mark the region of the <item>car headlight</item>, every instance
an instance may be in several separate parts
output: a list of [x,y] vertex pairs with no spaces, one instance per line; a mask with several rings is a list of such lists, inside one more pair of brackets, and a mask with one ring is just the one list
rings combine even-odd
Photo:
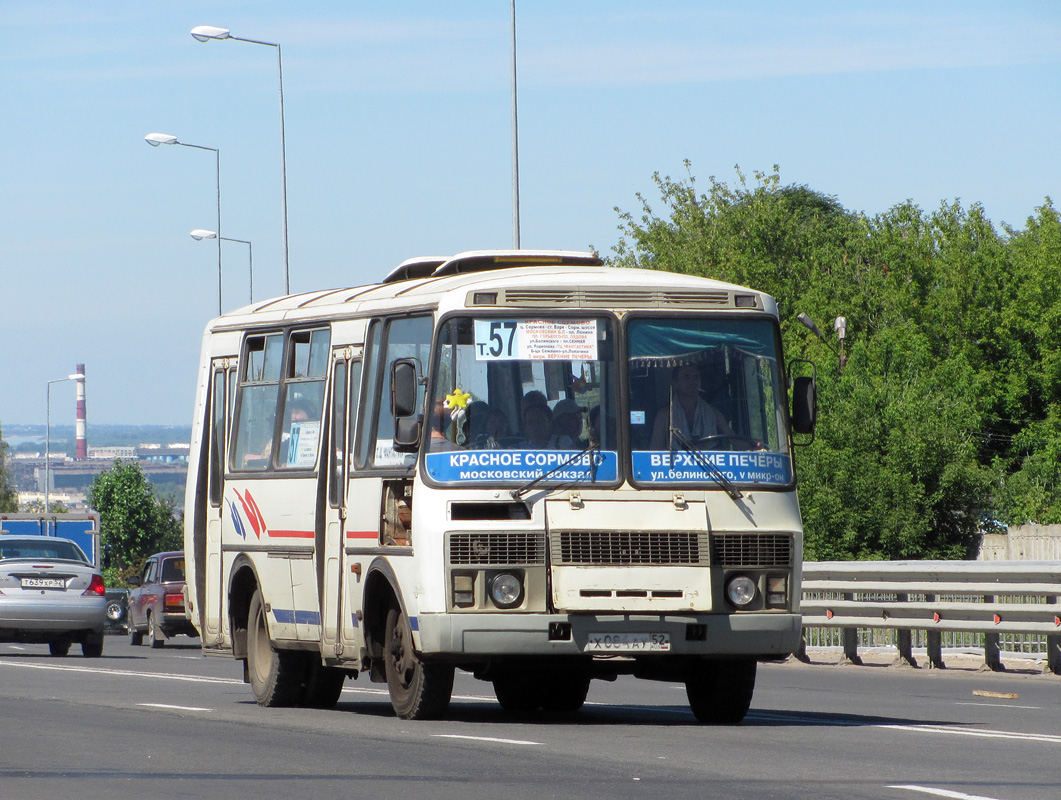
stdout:
[[489,583],[489,593],[494,604],[500,608],[511,608],[519,605],[523,599],[523,583],[520,577],[508,572],[502,572],[493,576]]
[[733,605],[739,608],[749,605],[755,599],[756,593],[756,584],[749,576],[737,575],[730,579],[726,585],[726,593],[729,600]]

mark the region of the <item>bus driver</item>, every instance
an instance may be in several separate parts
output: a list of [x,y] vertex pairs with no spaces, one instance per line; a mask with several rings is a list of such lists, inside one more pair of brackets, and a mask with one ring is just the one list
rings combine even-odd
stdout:
[[670,447],[669,427],[675,428],[692,442],[715,435],[733,435],[733,431],[720,412],[700,397],[701,379],[699,370],[695,365],[685,364],[674,368],[671,377],[670,409],[663,407],[657,412],[654,422],[651,440],[651,450],[664,450]]

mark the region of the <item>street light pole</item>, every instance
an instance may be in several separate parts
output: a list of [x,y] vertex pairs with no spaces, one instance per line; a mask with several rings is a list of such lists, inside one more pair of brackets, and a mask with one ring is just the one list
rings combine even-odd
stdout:
[[[214,151],[216,159],[216,185],[217,207],[217,233],[220,234],[221,228],[221,204],[220,181],[220,153],[219,149],[182,142],[178,141],[176,136],[159,133],[150,133],[144,137],[149,145],[156,147],[162,144],[183,146],[203,150]],[[218,258],[218,315],[222,315],[222,259],[221,242],[218,238],[217,254]]]
[[203,229],[197,229],[190,232],[191,237],[200,241],[204,239],[212,239],[216,238],[220,241],[227,241],[248,244],[249,262],[249,278],[250,302],[253,303],[253,264],[252,243],[247,240],[243,240],[225,237],[218,237],[216,232]]
[[513,249],[520,249],[520,226],[518,140],[517,87],[516,32],[516,9],[515,0],[511,0],[511,103],[512,147],[513,233]]
[[50,389],[52,384],[74,380],[85,380],[85,375],[81,373],[69,375],[64,378],[51,380],[47,381],[46,394],[46,447],[45,470],[44,505],[44,514],[50,513]]
[[275,43],[232,36],[229,30],[213,26],[203,25],[192,29],[191,34],[198,42],[206,42],[212,39],[219,40],[229,39],[242,42],[262,45],[276,48],[278,63],[281,149],[282,216],[282,245],[284,272],[284,293],[290,295],[290,281],[288,243],[288,221],[286,167],[286,142],[281,47],[279,43]]

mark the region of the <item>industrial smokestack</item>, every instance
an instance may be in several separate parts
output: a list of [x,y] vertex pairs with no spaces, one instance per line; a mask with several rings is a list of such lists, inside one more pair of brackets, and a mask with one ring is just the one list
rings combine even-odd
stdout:
[[86,414],[86,391],[85,364],[77,364],[76,372],[80,377],[76,382],[76,459],[81,460],[87,459]]

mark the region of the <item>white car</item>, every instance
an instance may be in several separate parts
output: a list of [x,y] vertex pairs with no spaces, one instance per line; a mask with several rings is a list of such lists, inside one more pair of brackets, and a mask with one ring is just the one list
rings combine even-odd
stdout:
[[103,577],[76,543],[68,539],[49,536],[6,536],[0,536],[0,642],[47,643],[52,655],[65,656],[73,642],[79,642],[84,657],[98,657],[102,655],[107,602]]

